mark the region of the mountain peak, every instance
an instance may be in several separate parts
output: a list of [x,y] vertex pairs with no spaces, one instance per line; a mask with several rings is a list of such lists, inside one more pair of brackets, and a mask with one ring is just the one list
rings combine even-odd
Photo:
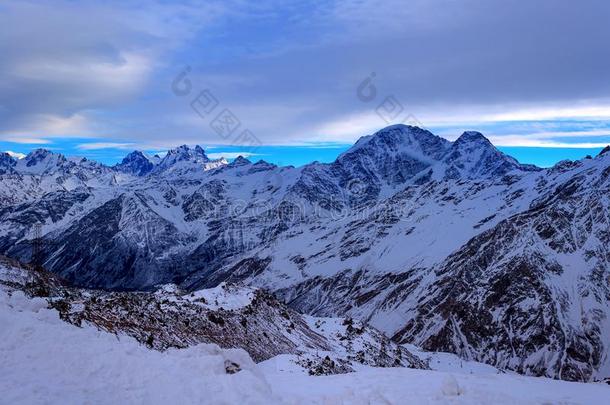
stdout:
[[138,176],[142,176],[149,173],[154,168],[154,164],[151,160],[145,153],[136,150],[130,153],[123,159],[121,163],[114,166],[116,170],[126,173],[132,174]]
[[170,149],[164,159],[169,158],[171,159],[172,156],[176,157],[177,161],[186,160],[198,159],[202,159],[205,161],[209,160],[205,153],[204,149],[201,146],[197,145],[193,148],[191,148],[185,144],[174,149]]
[[609,152],[610,152],[610,145],[609,145],[605,147],[598,153],[598,155],[596,156],[601,156]]
[[481,133],[477,131],[466,131],[452,144],[451,148],[443,160],[445,166],[443,177],[450,179],[465,178],[480,178],[501,176],[513,170],[517,169],[532,170],[521,165],[513,158],[501,152]]
[[54,153],[44,148],[37,148],[28,153],[25,158],[28,161],[38,161],[44,159],[49,156],[53,155]]
[[33,174],[39,174],[52,173],[69,163],[63,154],[53,153],[53,152],[43,148],[38,148],[27,154],[25,158],[21,159],[17,162],[18,171]]
[[345,152],[342,156],[361,150],[360,153],[364,152],[371,153],[381,152],[393,154],[394,153],[405,153],[417,158],[437,160],[441,158],[450,145],[450,142],[433,134],[429,131],[419,127],[400,124],[396,124],[384,128],[370,135],[360,138],[352,148]]
[[215,163],[210,160],[201,146],[197,145],[193,148],[191,148],[187,145],[182,145],[177,148],[168,150],[168,152],[154,168],[153,171],[157,172],[164,171],[169,169],[182,171],[199,170],[204,170],[209,167],[208,163]]
[[439,137],[426,130],[418,127],[398,124],[386,127],[373,134],[360,138],[355,145],[338,157],[332,165],[331,170],[342,174],[346,178],[341,180],[340,184],[348,184],[353,177],[373,185],[368,195],[371,197],[377,195],[385,185],[394,186],[405,182],[413,178],[419,173],[439,162],[452,144],[445,139]]
[[241,155],[238,156],[238,157],[233,160],[230,164],[232,166],[239,166],[251,164],[251,162],[246,158],[245,158]]
[[9,174],[14,172],[14,167],[17,163],[17,162],[9,153],[5,152],[0,152],[0,175],[5,174]]
[[489,140],[481,133],[477,131],[465,131],[454,143],[478,143],[487,145],[491,146],[495,148]]

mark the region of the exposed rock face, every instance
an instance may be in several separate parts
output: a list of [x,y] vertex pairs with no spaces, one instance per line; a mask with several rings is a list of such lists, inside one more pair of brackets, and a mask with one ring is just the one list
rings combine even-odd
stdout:
[[1,151],[0,156],[0,175],[11,174],[15,173],[14,167],[17,163],[15,159],[7,153]]
[[446,179],[473,179],[498,178],[514,170],[525,169],[528,167],[519,164],[516,160],[504,154],[496,149],[481,133],[473,131],[469,131],[464,133],[453,143],[449,152],[444,158],[444,162],[447,166],[445,172]]
[[154,168],[155,164],[155,160],[148,157],[142,152],[138,151],[134,151],[129,154],[123,159],[121,163],[114,166],[115,170],[125,173],[132,174],[136,176],[142,176],[148,174]]
[[38,153],[30,158],[41,171],[21,170],[23,158],[14,167],[14,171],[0,176],[0,252],[29,261],[34,224],[43,223],[45,267],[80,286],[121,290],[153,290],[157,284],[173,283],[188,291],[217,285],[225,280],[268,289],[295,309],[317,316],[348,316],[368,322],[401,342],[419,344],[430,350],[452,351],[463,357],[526,373],[575,380],[602,378],[610,374],[609,346],[610,338],[610,275],[608,237],[610,155],[605,152],[594,158],[561,162],[549,170],[523,165],[500,152],[478,132],[466,132],[452,143],[419,128],[397,125],[363,138],[331,164],[316,163],[296,168],[238,159],[231,163],[209,160],[201,148],[178,147],[158,162],[146,174]]
[[[166,285],[153,292],[106,292],[69,287],[60,279],[45,271],[33,271],[0,256],[0,289],[24,291],[27,295],[47,298],[50,307],[56,309],[63,320],[80,327],[83,323],[92,324],[108,332],[129,335],[153,349],[183,348],[201,343],[214,343],[224,348],[244,348],[257,363],[281,354],[292,355],[293,361],[309,370],[311,374],[334,374],[354,371],[354,365],[366,365],[388,367],[428,368],[426,364],[407,349],[392,342],[378,331],[352,319],[318,318],[303,316],[282,304],[265,292],[247,287],[223,284],[213,289],[185,292],[172,285]],[[227,370],[238,371],[235,364],[226,364]]]

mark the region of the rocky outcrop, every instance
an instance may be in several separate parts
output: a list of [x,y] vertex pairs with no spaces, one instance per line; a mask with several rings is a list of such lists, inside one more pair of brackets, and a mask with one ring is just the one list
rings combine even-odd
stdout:
[[405,367],[427,369],[427,364],[403,347],[392,342],[380,332],[351,319],[319,318],[303,316],[282,304],[266,292],[242,286],[223,284],[213,289],[185,292],[173,285],[166,285],[152,292],[107,292],[70,287],[61,279],[43,270],[37,271],[23,267],[20,263],[0,257],[0,288],[12,292],[16,290],[25,292],[29,296],[43,297],[48,300],[49,307],[57,310],[61,319],[79,327],[87,323],[111,333],[131,336],[149,348],[162,351],[172,348],[184,348],[202,343],[214,343],[223,348],[244,348],[257,363],[282,354],[291,356],[292,361],[316,375],[344,373],[354,371],[354,365]]

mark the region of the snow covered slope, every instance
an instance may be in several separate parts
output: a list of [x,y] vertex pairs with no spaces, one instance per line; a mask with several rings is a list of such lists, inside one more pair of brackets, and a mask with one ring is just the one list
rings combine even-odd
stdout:
[[[131,338],[107,333],[89,325],[78,328],[60,320],[57,310],[47,309],[47,300],[40,298],[29,299],[20,291],[8,291],[2,287],[0,291],[0,372],[0,390],[3,403],[20,404],[62,404],[83,403],[102,404],[135,403],[163,404],[171,402],[186,404],[292,404],[440,403],[484,404],[489,403],[553,403],[602,404],[610,394],[610,386],[603,384],[583,384],[508,375],[475,375],[395,368],[372,368],[335,376],[310,376],[301,372],[279,371],[273,359],[260,366],[255,365],[242,349],[223,349],[211,344],[202,344],[183,349],[172,349],[162,352],[148,349]],[[14,281],[20,276],[13,273]]]
[[41,298],[28,299],[19,290],[9,295],[3,289],[0,293],[0,359],[0,382],[1,402],[14,404],[139,403],[161,404],[176,401],[180,403],[242,403],[261,404],[272,400],[272,389],[245,351],[238,349],[224,350],[213,344],[202,344],[184,349],[171,349],[165,352],[149,350],[131,338],[120,338],[92,327],[76,328],[60,320],[57,312],[47,308],[47,301]]
[[45,298],[49,307],[55,309],[62,320],[80,327],[92,325],[111,333],[130,336],[150,348],[163,351],[174,348],[185,348],[204,343],[214,343],[223,348],[240,348],[246,350],[255,361],[262,361],[281,354],[290,355],[294,364],[300,364],[313,374],[325,374],[346,373],[364,366],[428,368],[426,363],[376,330],[351,319],[305,317],[288,308],[264,292],[241,286],[222,284],[215,288],[186,293],[173,285],[164,285],[153,293],[135,292],[106,292],[68,287],[54,275],[45,271],[34,271],[0,256],[0,290],[10,293],[22,293],[39,298]]
[[0,174],[0,253],[26,261],[31,257],[35,224],[42,224],[44,266],[76,285],[91,288],[152,291],[157,285],[171,283],[188,291],[218,286],[221,282],[236,282],[270,290],[296,310],[317,316],[347,316],[367,322],[401,342],[415,344],[529,374],[585,381],[610,375],[609,345],[610,257],[608,250],[610,154],[560,164],[545,170],[521,164],[497,150],[480,132],[466,132],[452,143],[419,128],[397,124],[364,137],[330,164],[313,163],[296,169],[240,159],[230,163],[209,160],[202,149],[181,146],[160,160],[132,154],[124,164],[112,168],[86,161],[65,158],[39,150],[18,161],[3,157]]

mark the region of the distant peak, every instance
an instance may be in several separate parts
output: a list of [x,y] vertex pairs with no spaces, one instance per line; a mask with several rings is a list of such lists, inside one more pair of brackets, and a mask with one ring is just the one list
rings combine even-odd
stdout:
[[184,144],[172,149],[170,149],[168,150],[168,154],[172,154],[172,155],[181,153],[189,151],[190,149],[188,145]]
[[268,162],[262,159],[260,159],[253,165],[258,166],[273,167],[277,167],[275,164],[271,163]]
[[122,172],[133,174],[138,176],[142,176],[150,172],[153,168],[154,164],[148,156],[144,153],[136,150],[130,153],[123,159],[121,163],[115,166],[116,169]]
[[5,152],[0,152],[0,175],[14,172],[13,168],[17,163],[16,159],[13,158],[9,153]]
[[599,152],[600,153],[596,156],[601,156],[609,152],[610,152],[610,145],[609,145],[605,147]]
[[204,149],[200,146],[196,144],[194,148],[191,148],[185,144],[173,149],[168,150],[168,155],[179,155],[193,157],[195,156],[204,157],[207,159]]
[[450,146],[450,142],[433,134],[429,131],[419,127],[402,124],[396,124],[384,128],[371,135],[366,136],[359,139],[356,144],[338,157],[336,161],[341,161],[345,159],[359,159],[364,156],[368,156],[366,160],[372,156],[378,156],[381,160],[383,156],[399,154],[411,156],[412,159],[426,162],[440,160]]
[[4,164],[8,163],[12,165],[14,165],[16,164],[16,160],[10,153],[6,152],[0,152],[0,164]]
[[487,145],[492,145],[490,141],[481,133],[477,131],[466,131],[454,142],[459,143],[472,143],[474,142],[483,143]]
[[45,157],[53,154],[53,152],[43,148],[38,148],[31,151],[31,152],[26,155],[26,159],[37,158],[43,158]]
[[[192,148],[185,144],[174,149],[170,149],[164,157],[155,165],[154,172],[161,172],[169,169],[182,171],[195,170],[203,170],[209,162],[213,162],[206,155],[204,150],[201,146],[197,145]],[[219,161],[218,163],[223,163]]]
[[6,152],[0,152],[0,161],[11,161],[16,159],[10,154],[12,153]]
[[252,163],[247,159],[245,158],[241,155],[238,156],[238,157],[234,159],[231,163],[232,166],[238,166],[250,164]]
[[4,152],[2,152],[7,154],[14,159],[22,159],[26,157],[26,154],[21,153],[17,152],[13,152],[13,151],[8,150]]
[[411,134],[415,136],[437,137],[429,131],[420,127],[402,124],[395,124],[383,128],[375,133],[373,136],[383,136],[386,134]]
[[44,161],[48,158],[54,159],[58,163],[65,162],[66,158],[62,154],[54,153],[46,149],[42,148],[37,148],[26,155],[24,159],[27,163],[28,167],[32,166]]
[[143,152],[136,150],[128,154],[122,161],[124,163],[137,159],[144,158],[145,160],[146,156]]

